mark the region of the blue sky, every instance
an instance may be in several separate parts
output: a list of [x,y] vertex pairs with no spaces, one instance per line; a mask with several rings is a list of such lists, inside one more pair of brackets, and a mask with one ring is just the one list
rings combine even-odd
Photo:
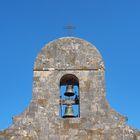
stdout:
[[70,23],[77,27],[74,32],[74,36],[82,38],[94,44],[98,48],[104,59],[106,68],[106,89],[107,99],[112,107],[118,112],[128,117],[128,124],[136,128],[140,129],[140,62],[140,1],[138,0],[88,0],[26,0],[22,1],[18,0],[0,0],[0,129],[3,129],[7,127],[11,124],[12,117],[17,115],[24,111],[29,104],[32,96],[32,87],[33,67],[35,59],[41,48],[50,41],[60,37],[67,36],[64,26]]

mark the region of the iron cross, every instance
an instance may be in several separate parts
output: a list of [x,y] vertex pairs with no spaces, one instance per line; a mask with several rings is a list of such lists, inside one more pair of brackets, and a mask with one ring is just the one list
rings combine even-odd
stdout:
[[72,36],[73,34],[74,28],[75,30],[75,26],[71,25],[73,24],[69,24],[64,27],[64,28],[67,32],[68,36]]

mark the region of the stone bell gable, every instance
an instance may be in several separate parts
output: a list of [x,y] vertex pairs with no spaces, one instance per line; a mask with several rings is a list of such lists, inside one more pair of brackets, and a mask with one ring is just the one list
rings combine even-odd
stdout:
[[36,59],[34,67],[34,70],[47,70],[51,69],[60,70],[96,70],[104,67],[103,61],[100,54],[96,48],[91,44],[86,41],[82,40],[83,39],[66,37],[65,38],[61,38],[51,42],[48,44],[43,48],[42,49]]
[[53,41],[49,43],[43,48],[41,50],[36,59],[34,66],[33,89],[32,101],[26,111],[19,115],[20,116],[13,117],[13,125],[0,133],[0,140],[140,140],[140,132],[126,125],[127,118],[121,115],[112,109],[109,105],[106,99],[105,94],[105,82],[104,75],[105,69],[103,60],[99,52],[95,46],[84,40],[78,38],[72,37],[65,37]]

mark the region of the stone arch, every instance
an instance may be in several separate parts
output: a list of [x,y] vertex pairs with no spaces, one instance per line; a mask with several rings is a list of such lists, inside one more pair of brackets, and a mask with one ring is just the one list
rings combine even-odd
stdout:
[[60,80],[60,86],[63,85],[64,85],[70,80],[72,84],[79,86],[79,79],[77,78],[78,77],[73,74],[66,74],[62,76]]

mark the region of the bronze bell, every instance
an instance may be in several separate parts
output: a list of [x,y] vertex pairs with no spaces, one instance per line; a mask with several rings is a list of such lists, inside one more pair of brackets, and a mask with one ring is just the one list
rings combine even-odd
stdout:
[[73,108],[71,104],[68,104],[65,109],[65,112],[63,117],[66,118],[75,117],[73,112]]
[[66,96],[73,96],[75,94],[73,90],[73,86],[71,85],[67,85],[66,90],[67,91],[63,94]]

